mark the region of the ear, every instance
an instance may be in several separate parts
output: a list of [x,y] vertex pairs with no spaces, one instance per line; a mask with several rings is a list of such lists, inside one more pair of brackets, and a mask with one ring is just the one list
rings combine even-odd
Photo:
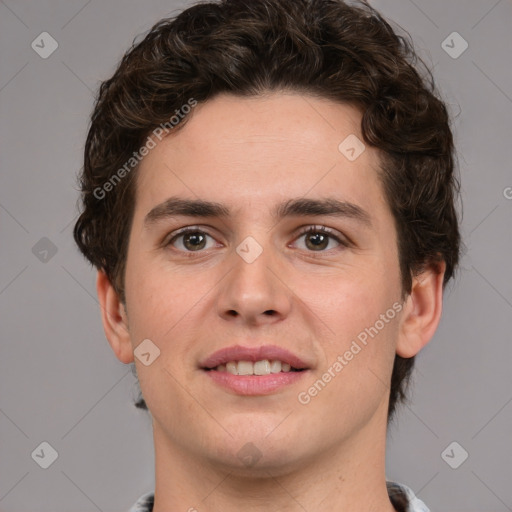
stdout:
[[443,261],[442,263],[430,266],[418,276],[414,278],[411,291],[405,302],[396,349],[396,353],[403,358],[410,358],[416,355],[432,338],[439,324],[442,311],[443,289],[443,281],[446,265]]
[[126,364],[130,363],[134,361],[133,349],[131,344],[128,327],[127,314],[124,306],[120,301],[118,295],[107,276],[104,272],[100,270],[97,275],[97,292],[100,303],[103,327],[108,341],[117,358],[122,362]]

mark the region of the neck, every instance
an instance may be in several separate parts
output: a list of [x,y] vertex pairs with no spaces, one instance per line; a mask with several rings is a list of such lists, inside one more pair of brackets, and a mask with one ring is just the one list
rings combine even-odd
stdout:
[[371,422],[337,447],[331,447],[323,453],[315,453],[314,457],[290,458],[287,464],[271,465],[257,464],[254,468],[234,467],[207,457],[199,457],[170,440],[155,419],[153,423],[155,450],[155,475],[156,479],[154,512],[186,511],[191,512],[233,512],[241,510],[252,512],[298,512],[311,511],[334,512],[360,510],[378,510],[382,512],[395,512],[387,494],[385,474],[385,447],[386,433],[385,422],[379,421]]

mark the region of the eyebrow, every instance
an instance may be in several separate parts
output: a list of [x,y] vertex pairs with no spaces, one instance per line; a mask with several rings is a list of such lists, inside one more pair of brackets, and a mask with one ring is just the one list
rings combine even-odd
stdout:
[[[304,217],[309,216],[328,216],[354,219],[369,227],[372,225],[370,215],[358,205],[333,198],[314,199],[310,198],[295,198],[280,203],[272,210],[272,217],[276,220],[294,216]],[[231,209],[220,203],[198,199],[185,199],[177,197],[172,197],[156,206],[145,216],[144,223],[146,227],[163,220],[179,216],[210,218],[228,218],[231,214]]]

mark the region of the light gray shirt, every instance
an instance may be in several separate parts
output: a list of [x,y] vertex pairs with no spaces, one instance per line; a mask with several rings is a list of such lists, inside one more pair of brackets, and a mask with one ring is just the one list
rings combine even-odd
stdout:
[[[416,497],[413,491],[408,487],[406,485],[390,481],[387,481],[387,489],[390,500],[397,512],[430,512],[426,505],[420,499]],[[152,512],[154,500],[154,492],[149,492],[140,497],[129,512]]]

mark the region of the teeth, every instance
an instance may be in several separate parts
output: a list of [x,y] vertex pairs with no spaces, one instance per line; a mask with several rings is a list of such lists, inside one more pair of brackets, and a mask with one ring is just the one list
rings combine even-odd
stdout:
[[263,361],[258,361],[253,364],[253,371],[255,375],[267,375],[271,373],[270,362],[267,360],[261,360]]
[[[236,375],[238,374],[237,363],[233,361],[232,362],[228,362],[226,365],[226,371],[232,374]],[[222,370],[218,369],[223,365],[221,365],[216,368],[218,372]]]
[[250,375],[254,374],[254,366],[252,362],[248,361],[239,361],[238,364],[238,375]]
[[291,371],[291,367],[290,364],[282,362],[278,360],[268,361],[270,360],[261,360],[256,362],[246,361],[231,361],[216,367],[215,370],[221,372],[227,372],[236,375],[266,375]]
[[282,365],[281,361],[277,360],[270,362],[270,372],[273,373],[277,373],[281,372],[282,366]]

